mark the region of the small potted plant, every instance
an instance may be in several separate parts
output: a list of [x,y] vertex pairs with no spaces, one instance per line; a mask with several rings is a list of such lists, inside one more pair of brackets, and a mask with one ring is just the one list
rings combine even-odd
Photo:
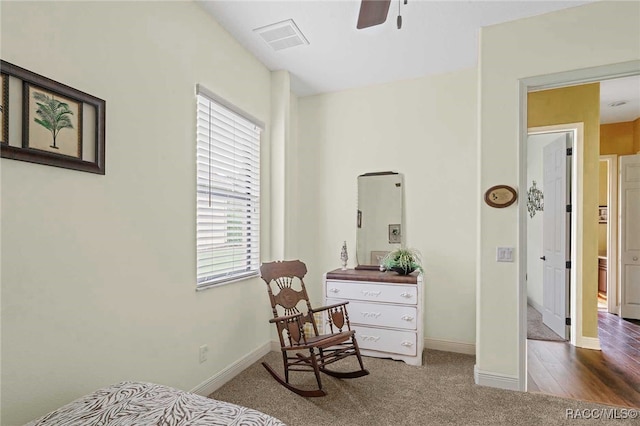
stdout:
[[423,272],[421,255],[416,249],[408,248],[402,248],[402,247],[388,253],[383,259],[381,263],[384,268],[388,270],[392,270],[402,275],[407,275],[416,270]]

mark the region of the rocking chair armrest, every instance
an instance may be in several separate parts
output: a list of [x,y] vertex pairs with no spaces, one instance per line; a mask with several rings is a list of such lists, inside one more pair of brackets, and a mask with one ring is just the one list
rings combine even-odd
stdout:
[[330,305],[328,305],[316,308],[312,308],[311,311],[311,312],[316,313],[314,312],[319,312],[342,306],[345,306],[345,308],[348,303],[349,305],[349,301],[345,301],[345,302],[338,303]]
[[298,314],[294,314],[285,316],[276,317],[269,320],[269,323],[281,322],[282,321],[287,321],[287,320],[302,316],[302,313],[296,313]]

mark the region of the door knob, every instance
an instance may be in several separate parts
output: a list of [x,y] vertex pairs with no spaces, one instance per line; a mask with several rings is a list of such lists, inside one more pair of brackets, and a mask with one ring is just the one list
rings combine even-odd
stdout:
[[544,261],[546,261],[546,256],[541,256],[540,259]]

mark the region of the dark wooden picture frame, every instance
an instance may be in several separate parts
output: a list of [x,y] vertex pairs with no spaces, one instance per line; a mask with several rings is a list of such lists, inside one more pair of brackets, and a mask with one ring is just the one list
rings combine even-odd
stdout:
[[[16,78],[22,81],[23,88],[22,95],[22,139],[20,147],[9,139],[7,144],[2,144],[0,151],[0,157],[105,175],[105,117],[106,101],[12,64],[1,60],[0,65],[2,73]],[[77,132],[77,151],[71,155],[67,152],[57,152],[42,146],[38,147],[30,137],[38,127],[33,127],[34,113],[34,101],[29,97],[32,89],[40,90],[46,95],[57,96],[60,101],[57,105],[70,102],[76,104],[76,113],[66,115],[74,116],[75,122],[74,131],[70,133],[70,127],[58,131],[66,131],[67,135]],[[85,150],[89,153],[93,152],[93,159],[83,160],[83,154]],[[82,128],[89,122],[92,128]],[[90,136],[88,143],[83,136]]]
[[1,118],[0,121],[0,144],[8,144],[9,134],[9,125],[8,127],[9,119],[9,75],[2,72],[0,75],[0,88],[1,92],[0,101],[1,102],[0,109]]

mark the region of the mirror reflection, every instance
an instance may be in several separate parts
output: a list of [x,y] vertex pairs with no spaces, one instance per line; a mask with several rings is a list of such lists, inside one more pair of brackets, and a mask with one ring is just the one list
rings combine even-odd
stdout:
[[376,172],[364,174],[358,177],[358,197],[357,230],[356,234],[357,242],[356,252],[358,265],[355,269],[378,269],[382,259],[388,252],[397,248],[404,244],[403,207],[403,194],[404,190],[403,175],[393,172]]

